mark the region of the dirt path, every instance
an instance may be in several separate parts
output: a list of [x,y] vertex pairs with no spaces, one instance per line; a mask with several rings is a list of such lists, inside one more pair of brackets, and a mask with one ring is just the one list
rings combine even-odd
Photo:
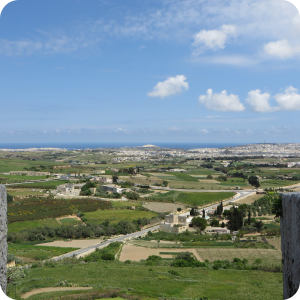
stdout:
[[64,291],[73,290],[71,291],[78,290],[88,290],[93,288],[91,287],[47,287],[49,288],[45,288],[35,289],[22,295],[21,298],[25,299],[33,295],[41,293],[50,292]]

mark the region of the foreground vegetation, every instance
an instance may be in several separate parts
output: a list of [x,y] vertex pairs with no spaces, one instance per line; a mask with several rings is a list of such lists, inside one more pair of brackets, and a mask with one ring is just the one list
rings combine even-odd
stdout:
[[[16,287],[17,293],[19,295],[36,288],[56,286],[61,286],[66,283],[74,286],[90,286],[99,291],[104,288],[117,289],[126,294],[136,295],[142,299],[157,299],[160,297],[169,298],[173,297],[199,299],[200,296],[210,299],[230,299],[237,300],[244,299],[251,300],[262,299],[271,300],[282,299],[282,275],[278,273],[265,272],[261,271],[233,270],[229,271],[220,269],[216,270],[205,267],[201,268],[186,267],[180,268],[174,266],[170,266],[170,261],[167,265],[155,266],[150,266],[143,263],[122,263],[118,261],[103,260],[95,262],[89,262],[84,264],[72,263],[49,264],[42,267],[32,268],[25,271],[25,277],[20,279]],[[50,293],[33,296],[29,299],[50,299],[54,295]],[[12,296],[14,292],[13,286],[9,285],[9,292]],[[60,294],[62,295],[71,294],[67,292]],[[83,300],[84,298],[84,293],[80,293]]]

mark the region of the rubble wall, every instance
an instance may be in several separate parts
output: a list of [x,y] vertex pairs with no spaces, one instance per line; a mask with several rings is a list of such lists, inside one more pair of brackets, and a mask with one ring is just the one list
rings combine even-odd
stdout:
[[287,193],[282,195],[282,207],[283,215],[281,219],[281,243],[283,263],[283,293],[284,299],[288,299],[297,293],[299,288],[300,278],[300,193]]
[[7,253],[7,200],[7,196],[6,189],[4,185],[0,185],[0,284],[2,289],[6,294],[6,287],[7,283],[6,279],[6,275]]

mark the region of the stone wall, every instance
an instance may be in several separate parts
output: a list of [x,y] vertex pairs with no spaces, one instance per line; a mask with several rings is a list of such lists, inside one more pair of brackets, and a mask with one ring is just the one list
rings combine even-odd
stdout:
[[288,299],[297,293],[299,288],[300,278],[300,193],[287,193],[282,195],[282,207],[283,215],[281,219],[281,244],[283,263],[283,293],[284,299]]
[[6,197],[7,197],[5,185],[0,185],[0,283],[2,290],[6,293],[6,275],[7,253],[7,202]]

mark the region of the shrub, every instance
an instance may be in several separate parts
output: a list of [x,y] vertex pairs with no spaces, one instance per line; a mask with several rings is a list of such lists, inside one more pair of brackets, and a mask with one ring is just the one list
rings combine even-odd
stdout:
[[169,270],[168,273],[169,273],[176,276],[180,276],[180,275],[177,271],[173,270]]

